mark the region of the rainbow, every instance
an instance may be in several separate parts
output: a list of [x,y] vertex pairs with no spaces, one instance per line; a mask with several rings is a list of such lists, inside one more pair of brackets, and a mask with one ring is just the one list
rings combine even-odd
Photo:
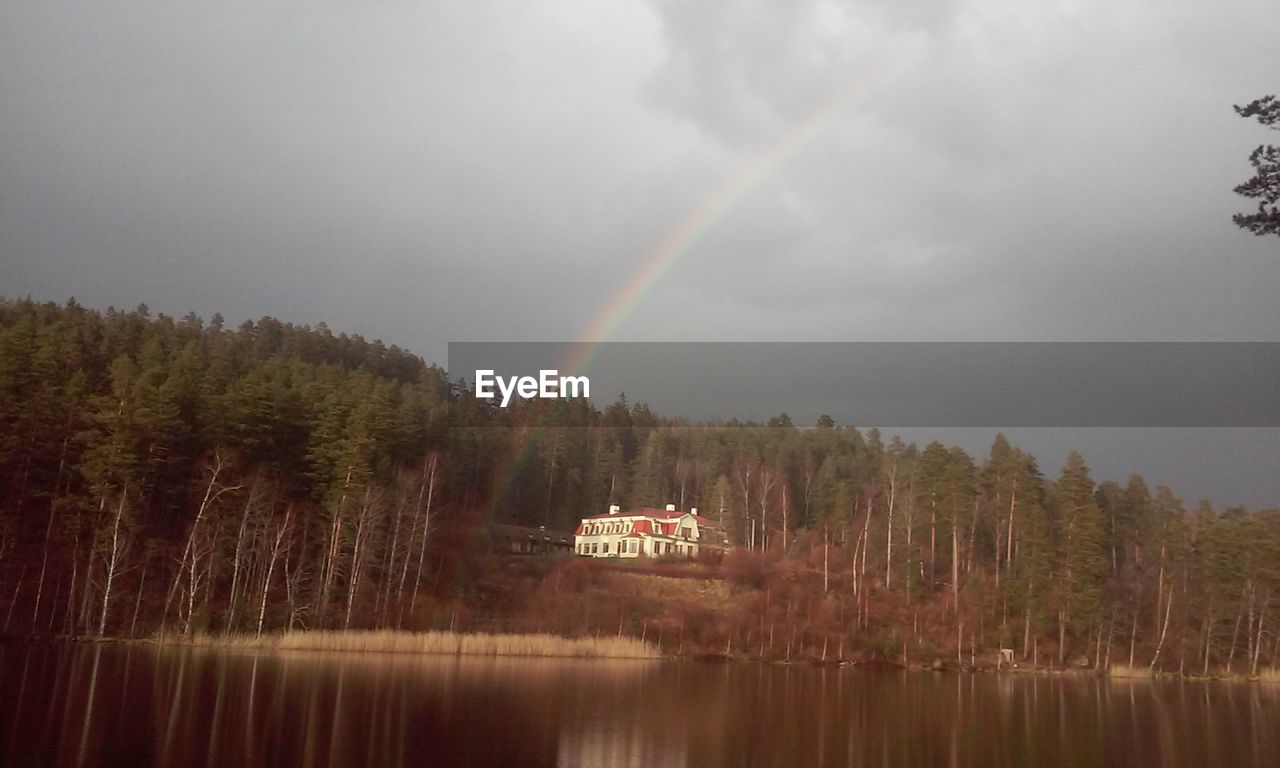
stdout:
[[[897,54],[837,90],[761,151],[745,160],[721,180],[677,226],[664,235],[636,267],[625,282],[610,296],[578,342],[572,345],[559,370],[581,376],[587,371],[603,344],[612,339],[669,273],[693,252],[717,226],[729,216],[743,200],[760,187],[815,139],[831,129],[850,107],[886,86],[918,62],[925,49],[922,36],[914,36]],[[544,427],[529,432],[522,449],[498,488],[495,500],[502,501],[533,455],[545,431]]]
[[729,174],[673,229],[664,235],[619,288],[604,304],[561,369],[581,373],[589,364],[598,346],[612,339],[669,273],[694,251],[697,247],[743,200],[760,187],[815,139],[831,129],[850,107],[881,89],[919,61],[925,49],[922,38],[916,37],[891,58],[836,91],[762,151],[742,162]]

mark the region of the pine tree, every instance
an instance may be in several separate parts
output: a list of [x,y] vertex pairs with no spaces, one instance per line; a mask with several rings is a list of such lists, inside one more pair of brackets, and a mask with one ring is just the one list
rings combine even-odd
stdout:
[[1057,597],[1059,632],[1059,664],[1064,663],[1066,650],[1065,634],[1069,629],[1078,637],[1086,637],[1101,619],[1103,588],[1107,567],[1104,546],[1104,529],[1101,511],[1094,496],[1094,485],[1088,469],[1079,453],[1071,452],[1054,490],[1054,499],[1060,518],[1060,563],[1057,578]]
[[[1239,227],[1260,236],[1269,234],[1280,235],[1280,147],[1264,144],[1255,148],[1248,158],[1254,169],[1254,177],[1236,187],[1234,191],[1238,194],[1258,201],[1257,212],[1252,214],[1235,214],[1232,219]],[[1243,106],[1234,106],[1237,115],[1247,118],[1253,117],[1261,124],[1273,130],[1280,130],[1280,103],[1274,95],[1268,95]]]

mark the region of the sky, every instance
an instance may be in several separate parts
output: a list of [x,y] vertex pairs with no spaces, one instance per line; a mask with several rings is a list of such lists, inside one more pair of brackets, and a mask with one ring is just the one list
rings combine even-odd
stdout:
[[[1276,136],[1230,108],[1278,89],[1280,6],[1272,0],[1059,2],[758,2],[374,2],[65,3],[9,0],[0,6],[0,295],[204,315],[221,312],[231,324],[265,315],[383,339],[442,363],[450,340],[575,340],[601,330],[620,340],[1280,340],[1280,242],[1237,230],[1229,216],[1249,206],[1230,189],[1249,176],[1248,151]],[[1260,462],[1239,494],[1262,498]]]

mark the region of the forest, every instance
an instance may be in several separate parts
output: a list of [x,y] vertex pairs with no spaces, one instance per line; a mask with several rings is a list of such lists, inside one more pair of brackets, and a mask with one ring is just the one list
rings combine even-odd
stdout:
[[[1141,476],[1096,480],[1079,453],[1053,472],[999,435],[985,457],[935,442],[922,447],[826,418],[801,426],[782,414],[765,424],[687,424],[621,398],[600,411],[586,401],[522,402],[502,410],[476,398],[439,368],[394,345],[265,317],[230,329],[218,315],[208,319],[22,300],[0,303],[0,633],[9,637],[138,637],[315,629],[455,629],[639,636],[671,653],[773,658],[977,659],[1007,648],[1021,661],[1044,666],[1125,666],[1190,674],[1251,674],[1276,666],[1280,622],[1271,616],[1280,582],[1280,511],[1184,503],[1169,487],[1150,488]],[[666,561],[635,570],[563,556],[504,557],[488,542],[487,522],[565,529],[611,505],[660,506],[695,507],[726,530],[733,548],[693,563]]]

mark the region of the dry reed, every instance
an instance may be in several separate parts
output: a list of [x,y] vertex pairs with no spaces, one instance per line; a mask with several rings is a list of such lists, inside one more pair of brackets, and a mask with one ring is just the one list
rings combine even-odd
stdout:
[[662,656],[653,645],[631,637],[569,638],[546,634],[499,634],[479,633],[469,634],[437,631],[415,632],[384,630],[308,630],[258,636],[196,634],[186,638],[169,636],[156,638],[157,642],[206,647],[277,651],[303,650],[308,651],[402,653],[498,656],[653,659]]
[[1109,677],[1116,678],[1154,678],[1153,672],[1149,667],[1141,666],[1132,666],[1125,664],[1112,664],[1107,671]]
[[1280,668],[1274,667],[1266,667],[1258,669],[1257,676],[1257,681],[1267,683],[1280,683]]

